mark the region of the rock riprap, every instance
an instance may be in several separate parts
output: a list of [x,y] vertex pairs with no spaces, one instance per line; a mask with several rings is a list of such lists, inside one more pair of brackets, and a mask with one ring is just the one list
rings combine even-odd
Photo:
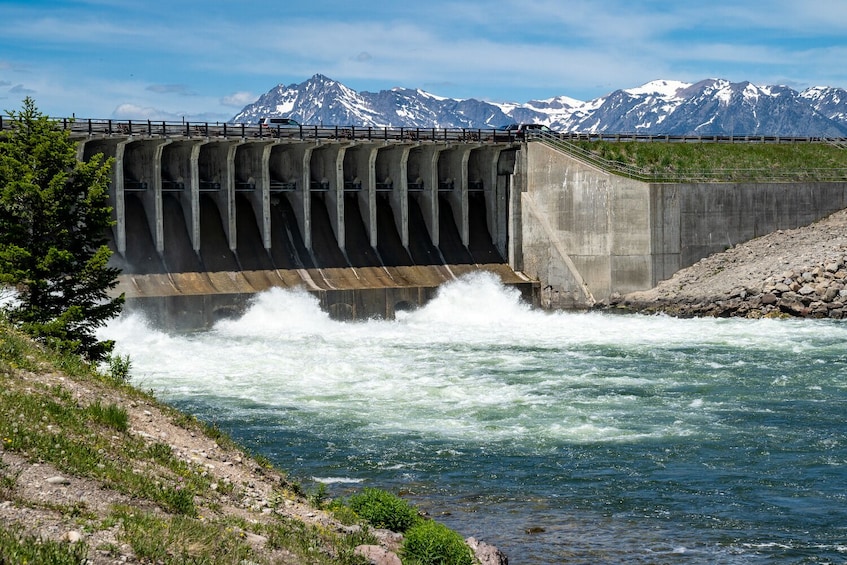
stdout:
[[843,210],[810,225],[791,230],[781,230],[731,247],[723,252],[713,254],[678,272],[652,289],[622,295],[613,295],[607,303],[598,305],[599,308],[628,312],[662,313],[683,317],[703,316],[760,318],[765,317],[793,317],[843,319],[847,316],[847,211]]

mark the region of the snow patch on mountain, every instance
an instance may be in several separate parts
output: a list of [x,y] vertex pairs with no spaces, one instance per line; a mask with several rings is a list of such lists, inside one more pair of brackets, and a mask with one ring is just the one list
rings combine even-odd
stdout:
[[624,90],[628,93],[634,96],[651,95],[657,95],[664,98],[671,98],[676,96],[679,91],[691,86],[691,84],[678,81],[666,80],[655,80],[638,87]]

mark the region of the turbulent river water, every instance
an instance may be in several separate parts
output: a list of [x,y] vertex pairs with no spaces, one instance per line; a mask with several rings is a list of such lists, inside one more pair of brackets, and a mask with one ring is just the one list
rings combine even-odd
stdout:
[[444,286],[434,301],[393,321],[333,322],[306,292],[276,290],[261,294],[243,318],[221,322],[209,331],[176,335],[149,328],[141,317],[124,317],[101,332],[117,342],[116,352],[131,355],[134,383],[168,402],[220,427],[252,451],[264,455],[310,489],[316,480],[328,484],[331,495],[344,496],[366,485],[398,492],[458,532],[492,543],[508,554],[511,564],[595,563],[844,563],[847,559],[847,323],[827,321],[700,319],[590,313],[549,313],[533,310],[491,277],[478,275]]

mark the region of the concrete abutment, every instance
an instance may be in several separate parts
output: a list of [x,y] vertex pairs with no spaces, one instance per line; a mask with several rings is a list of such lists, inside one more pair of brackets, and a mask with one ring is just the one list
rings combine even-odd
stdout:
[[711,254],[774,231],[807,225],[847,206],[847,182],[774,182],[646,183],[608,173],[537,141],[526,145],[518,154],[511,197],[509,259],[513,268],[540,282],[542,306],[550,308],[586,308],[619,294],[648,289]]

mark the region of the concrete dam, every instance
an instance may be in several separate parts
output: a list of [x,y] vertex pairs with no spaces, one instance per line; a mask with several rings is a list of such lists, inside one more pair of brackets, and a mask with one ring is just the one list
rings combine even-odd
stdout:
[[91,131],[79,139],[79,158],[86,160],[98,152],[115,159],[110,190],[116,222],[110,237],[114,265],[121,268],[119,291],[126,293],[128,309],[141,308],[154,319],[170,326],[199,327],[241,310],[254,294],[272,287],[302,287],[316,295],[324,309],[337,318],[393,317],[396,310],[416,307],[431,298],[441,284],[469,272],[483,270],[496,274],[506,284],[516,286],[528,301],[537,303],[538,283],[513,270],[508,263],[507,197],[519,144],[515,139],[477,130],[356,130],[352,128],[266,129],[253,126],[168,130],[168,124],[124,124],[108,124],[109,131]]
[[619,293],[647,289],[710,254],[776,230],[802,227],[847,206],[847,182],[650,182],[613,174],[565,150],[555,135],[520,138],[501,130],[331,127],[262,128],[258,126],[95,121],[66,122],[83,161],[98,153],[115,159],[110,190],[115,222],[110,238],[114,264],[123,270],[118,290],[126,294],[128,309],[143,308],[152,319],[177,327],[201,327],[242,310],[254,294],[273,287],[302,287],[317,296],[323,309],[338,319],[393,317],[396,311],[421,305],[434,296],[439,285],[470,272],[487,271],[519,289],[526,301],[544,308],[584,309]]

